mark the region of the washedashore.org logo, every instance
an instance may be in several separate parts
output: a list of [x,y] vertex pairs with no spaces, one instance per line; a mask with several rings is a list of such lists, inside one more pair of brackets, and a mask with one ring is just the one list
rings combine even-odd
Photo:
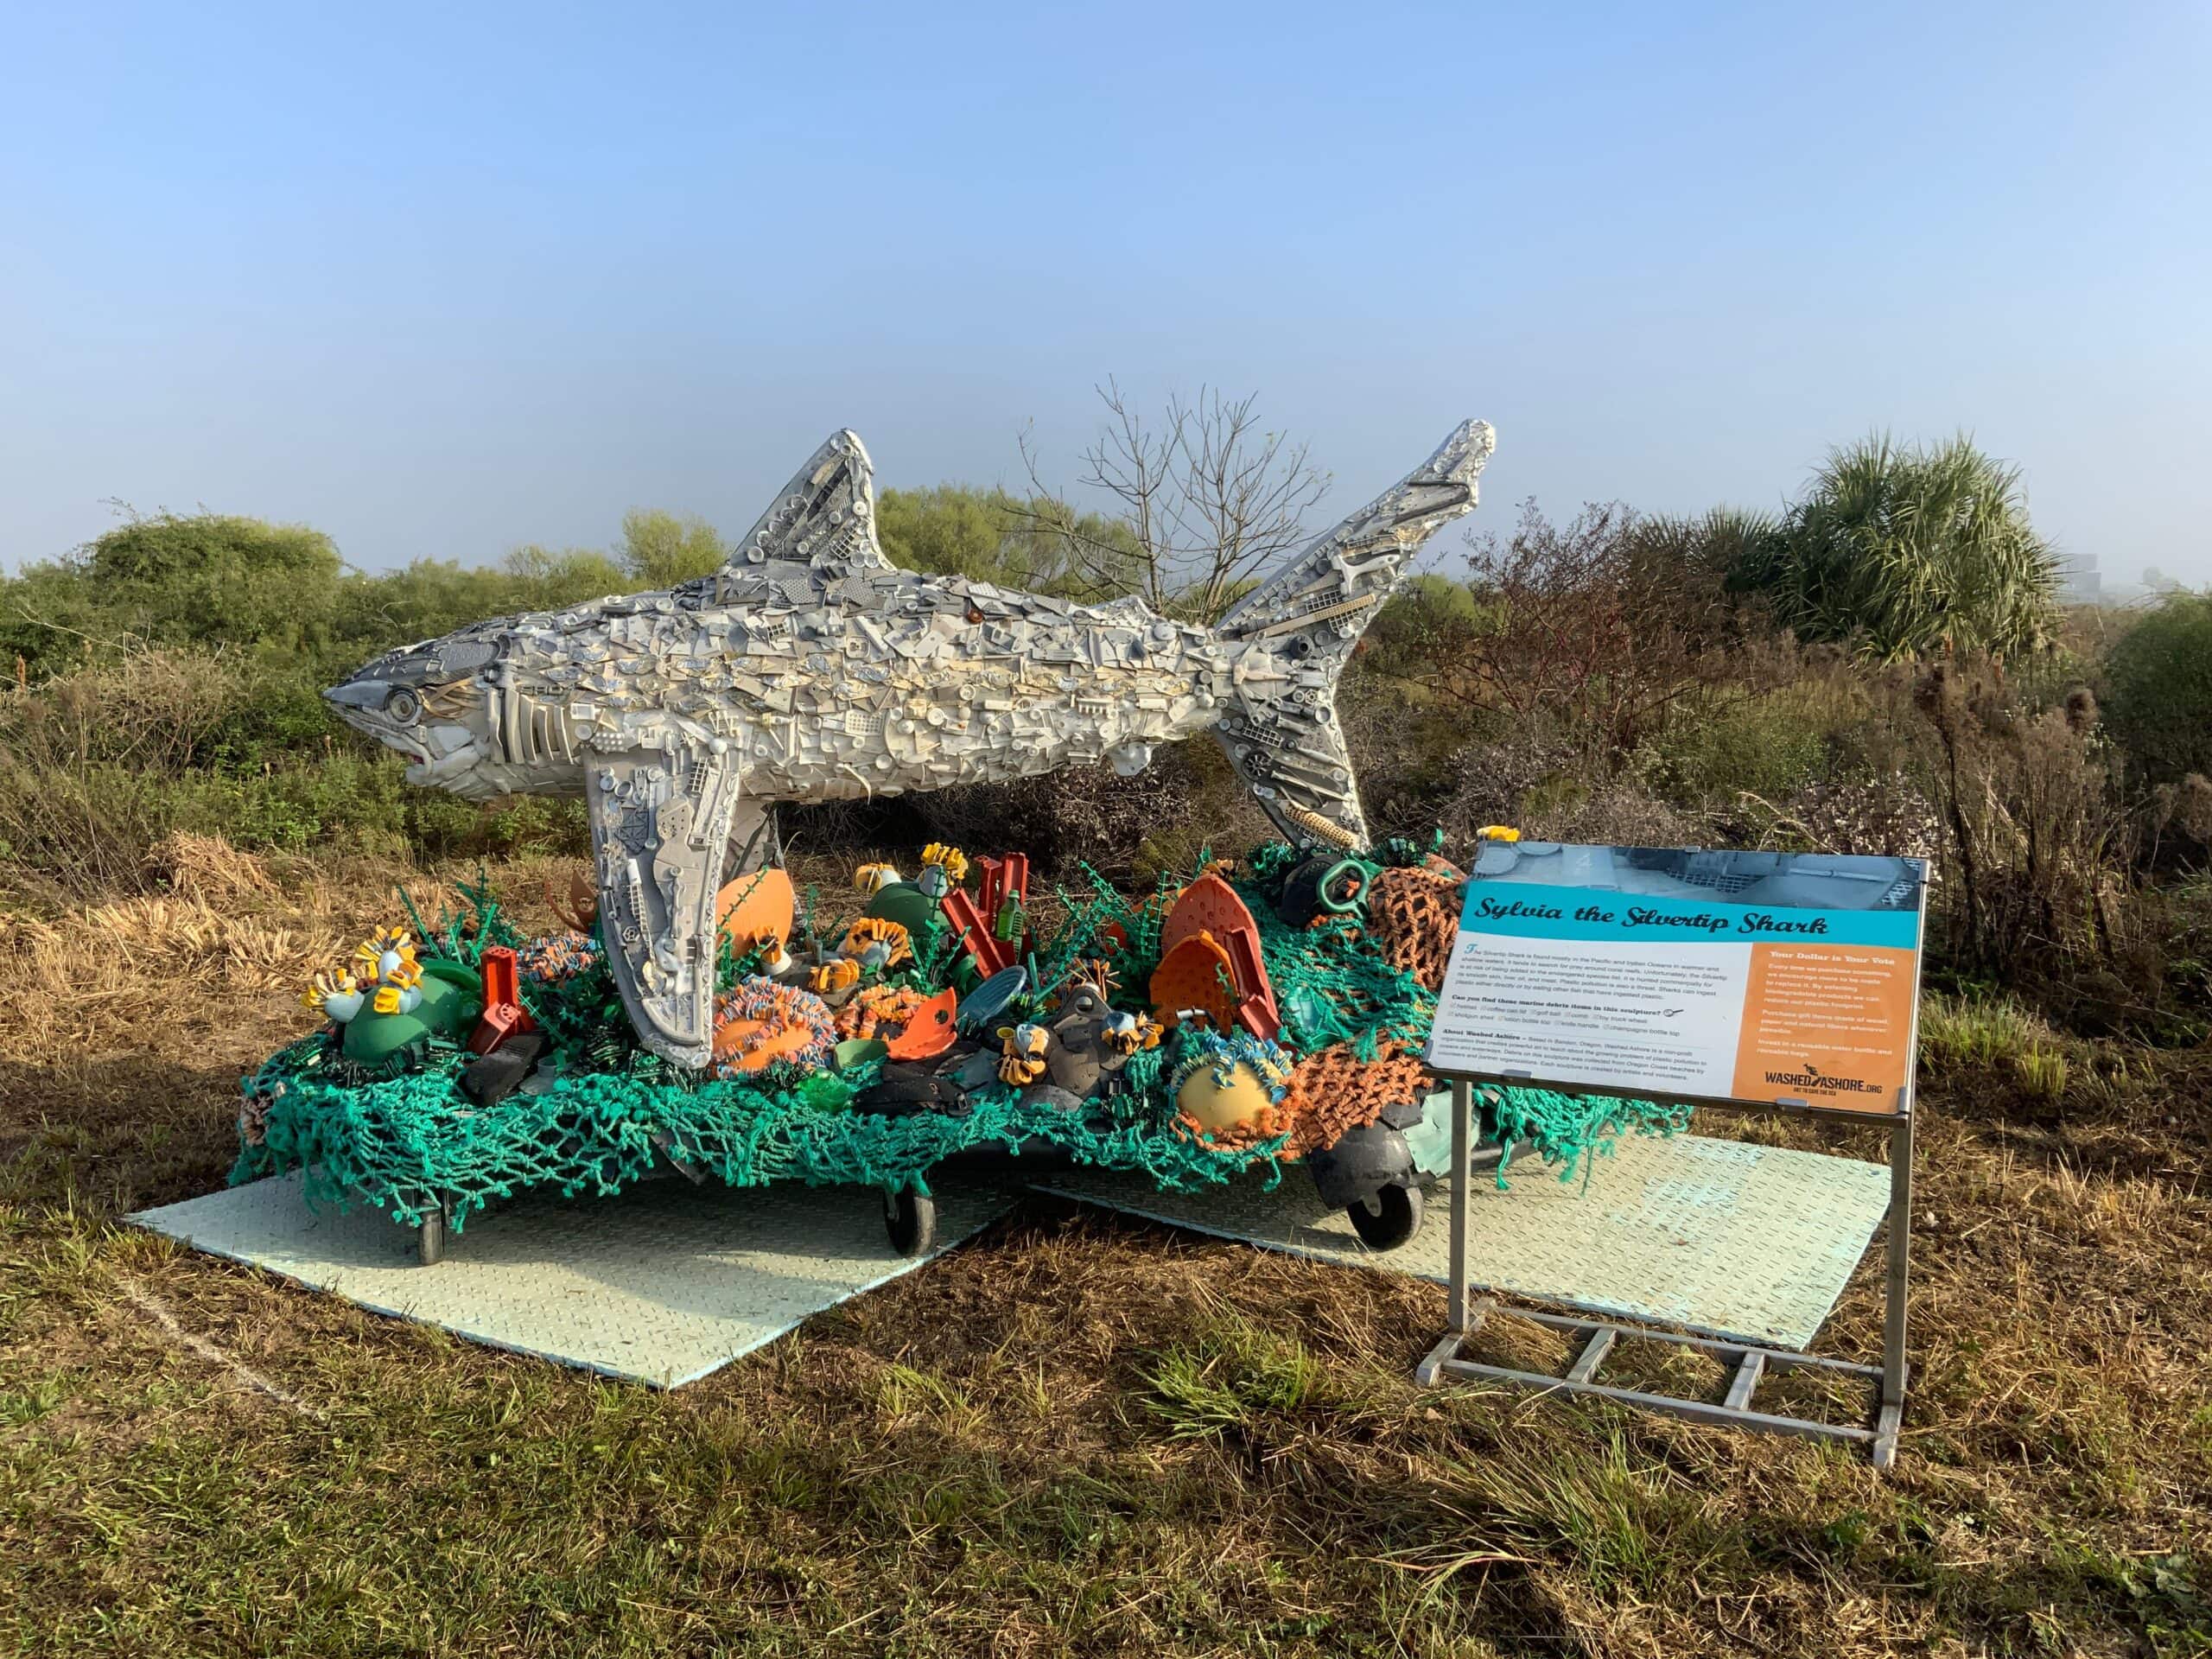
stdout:
[[1767,1084],[1842,1092],[1884,1093],[1883,1086],[1868,1079],[1824,1076],[1808,1065],[1803,1071],[1793,1072],[1770,1071],[1764,1074]]

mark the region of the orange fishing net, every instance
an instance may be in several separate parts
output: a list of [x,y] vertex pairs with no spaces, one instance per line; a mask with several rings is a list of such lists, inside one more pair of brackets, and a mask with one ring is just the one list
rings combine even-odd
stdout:
[[[1266,1121],[1203,1133],[1207,1146],[1234,1150],[1288,1132],[1281,1155],[1287,1161],[1300,1160],[1314,1150],[1330,1146],[1348,1131],[1376,1122],[1388,1107],[1422,1101],[1435,1087],[1420,1059],[1387,1048],[1376,1060],[1358,1060],[1349,1044],[1338,1043],[1304,1058],[1291,1070],[1282,1096],[1266,1115]],[[1198,1133],[1201,1127],[1185,1116],[1185,1132]]]
[[1457,883],[1419,868],[1388,868],[1375,875],[1367,895],[1370,933],[1388,963],[1433,992],[1440,989],[1457,933],[1459,912]]
[[1301,1157],[1317,1148],[1332,1145],[1347,1131],[1375,1122],[1388,1107],[1423,1100],[1433,1087],[1420,1058],[1389,1052],[1370,1062],[1357,1059],[1348,1044],[1337,1044],[1304,1058],[1293,1070],[1279,1110],[1292,1121],[1286,1155]]

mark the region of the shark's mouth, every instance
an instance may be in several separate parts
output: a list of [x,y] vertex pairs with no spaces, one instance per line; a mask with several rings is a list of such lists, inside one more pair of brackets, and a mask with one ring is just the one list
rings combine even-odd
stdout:
[[479,746],[472,741],[434,757],[410,746],[393,745],[410,761],[405,772],[406,781],[416,785],[456,789],[480,757]]

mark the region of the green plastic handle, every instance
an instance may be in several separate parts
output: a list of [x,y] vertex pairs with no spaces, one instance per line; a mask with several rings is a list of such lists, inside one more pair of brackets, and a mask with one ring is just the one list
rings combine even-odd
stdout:
[[[1370,868],[1358,858],[1346,858],[1329,868],[1318,884],[1317,899],[1321,907],[1336,914],[1354,914],[1360,909],[1371,874]],[[1332,899],[1330,891],[1339,877],[1347,874],[1357,880],[1357,888],[1350,899],[1341,901]]]

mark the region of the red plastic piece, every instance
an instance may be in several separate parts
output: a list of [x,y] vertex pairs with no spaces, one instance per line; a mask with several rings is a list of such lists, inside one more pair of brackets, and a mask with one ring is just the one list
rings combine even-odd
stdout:
[[923,1004],[912,1014],[899,1036],[887,1040],[887,1058],[906,1061],[932,1058],[950,1049],[956,1038],[955,1015],[957,1009],[957,995],[950,987]]
[[972,896],[958,887],[949,890],[938,903],[957,938],[985,977],[1016,963],[1022,955],[1022,941],[1003,941],[995,937],[994,923],[1009,894],[1026,907],[1029,863],[1024,855],[1011,855],[1003,859],[983,857],[977,861],[981,873],[980,893]]
[[489,1054],[510,1037],[537,1030],[537,1023],[522,1005],[519,995],[519,976],[516,953],[509,947],[490,947],[484,951],[480,964],[484,987],[483,1012],[467,1043],[470,1052],[480,1055]]
[[1012,854],[1002,859],[981,858],[981,908],[987,916],[995,917],[1009,894],[1027,908],[1029,868],[1026,855]]
[[1256,922],[1243,902],[1218,874],[1208,874],[1185,887],[1163,924],[1161,938],[1162,963],[1187,939],[1207,934],[1228,959],[1229,972],[1235,989],[1234,1022],[1255,1036],[1271,1041],[1281,1028],[1281,1020],[1263,964]]
[[1163,923],[1159,948],[1163,957],[1185,938],[1200,931],[1209,931],[1220,942],[1239,928],[1257,934],[1256,923],[1245,904],[1218,874],[1208,874],[1186,886],[1176,899]]
[[1281,1029],[1281,1020],[1262,962],[1255,928],[1233,930],[1219,941],[1230,957],[1232,976],[1241,997],[1235,1014],[1236,1023],[1261,1039],[1272,1041]]

